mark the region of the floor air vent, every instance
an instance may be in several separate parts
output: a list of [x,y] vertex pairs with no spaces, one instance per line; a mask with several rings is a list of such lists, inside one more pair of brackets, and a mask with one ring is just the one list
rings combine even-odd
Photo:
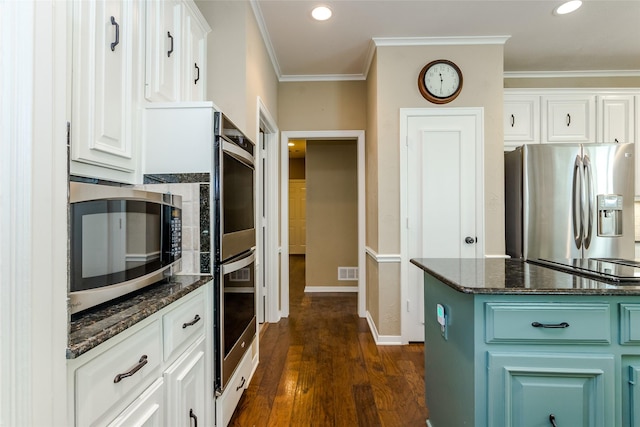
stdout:
[[358,280],[358,268],[356,267],[338,267],[338,280],[343,281],[353,281]]

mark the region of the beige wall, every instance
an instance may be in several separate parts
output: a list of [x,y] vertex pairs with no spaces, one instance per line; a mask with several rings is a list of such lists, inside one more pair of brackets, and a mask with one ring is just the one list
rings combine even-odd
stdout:
[[360,130],[366,128],[366,110],[367,106],[366,85],[365,81],[325,81],[321,82],[288,82],[280,83],[278,104],[279,114],[279,127],[281,131],[308,130]]
[[305,158],[289,158],[289,179],[305,179]]
[[258,134],[258,122],[257,99],[260,98],[273,118],[277,123],[278,81],[249,2],[217,0],[215,1],[195,1],[213,31],[208,36],[207,100],[213,101],[246,135],[255,140]]
[[307,199],[306,216],[306,286],[357,286],[357,281],[338,281],[338,267],[354,267],[358,266],[357,211],[357,141],[308,141],[306,159],[306,195]]
[[[377,230],[368,229],[368,234],[378,235],[376,251],[380,255],[391,255],[400,253],[400,179],[399,108],[437,108],[484,107],[485,221],[485,250],[487,254],[504,255],[503,134],[502,120],[503,102],[503,45],[488,45],[484,46],[437,46],[379,47],[368,81],[368,97],[374,100],[375,106],[369,105],[369,114],[376,117],[376,122],[369,125],[367,144],[374,144],[376,148],[368,147],[367,166],[375,160],[378,173],[367,174],[368,202],[377,206]],[[372,280],[370,284],[377,283],[377,289],[368,285],[368,290],[379,294],[367,296],[369,302],[379,301],[379,307],[367,307],[380,335],[400,335],[400,267],[398,263],[379,263],[376,270],[368,263],[367,273],[368,277],[378,271],[377,281]],[[446,58],[458,64],[463,72],[464,84],[461,94],[451,103],[439,106],[427,102],[420,94],[417,87],[417,76],[424,65],[430,61],[439,58]],[[370,183],[377,186],[375,194],[371,194]]]

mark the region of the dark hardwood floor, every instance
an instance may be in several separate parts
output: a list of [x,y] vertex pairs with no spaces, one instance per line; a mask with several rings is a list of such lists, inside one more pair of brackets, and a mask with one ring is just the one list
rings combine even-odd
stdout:
[[367,320],[357,317],[357,296],[353,294],[304,294],[304,255],[290,258],[290,316],[275,324],[266,325],[260,333],[260,362],[252,381],[242,397],[229,425],[242,427],[263,426],[367,426],[424,426],[428,414],[424,398],[424,353],[422,343],[403,346],[376,346],[368,327]]

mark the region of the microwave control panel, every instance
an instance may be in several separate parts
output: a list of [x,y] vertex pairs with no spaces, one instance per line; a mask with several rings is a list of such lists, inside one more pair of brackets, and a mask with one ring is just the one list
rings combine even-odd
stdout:
[[171,254],[172,258],[176,259],[181,257],[181,249],[182,241],[181,237],[182,231],[182,225],[181,220],[180,211],[173,208],[171,218]]

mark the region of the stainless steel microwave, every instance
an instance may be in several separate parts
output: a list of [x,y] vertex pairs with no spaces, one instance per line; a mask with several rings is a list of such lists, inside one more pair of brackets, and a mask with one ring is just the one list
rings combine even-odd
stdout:
[[153,192],[127,187],[70,182],[70,270],[69,299],[70,313],[73,314],[112,300],[158,282],[180,269],[182,250],[182,201],[180,196],[164,193]]

